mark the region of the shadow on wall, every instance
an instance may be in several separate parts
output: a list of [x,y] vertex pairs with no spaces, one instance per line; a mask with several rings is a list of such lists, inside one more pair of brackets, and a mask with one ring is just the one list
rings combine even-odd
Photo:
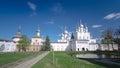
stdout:
[[66,51],[71,51],[71,45],[68,44],[65,50]]

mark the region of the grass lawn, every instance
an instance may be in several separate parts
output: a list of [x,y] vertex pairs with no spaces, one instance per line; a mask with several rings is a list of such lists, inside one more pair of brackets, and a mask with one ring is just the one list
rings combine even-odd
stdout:
[[[53,62],[53,53],[52,52],[50,53],[43,59],[34,65],[32,68],[120,68],[119,66],[111,65],[104,64],[97,62],[92,62],[94,61],[90,62],[89,60],[80,59],[70,56],[71,52],[55,52],[54,54],[55,58],[54,61],[54,65]],[[77,52],[72,52],[72,54],[75,53]]]
[[33,57],[38,55],[39,54],[43,52],[36,52],[34,53],[6,53],[0,54],[0,66],[5,64],[13,62],[23,58],[29,57]]

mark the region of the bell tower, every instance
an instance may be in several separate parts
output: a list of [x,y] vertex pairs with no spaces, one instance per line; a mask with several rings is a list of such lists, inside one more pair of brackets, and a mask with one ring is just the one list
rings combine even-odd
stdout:
[[40,37],[40,29],[39,26],[36,32],[38,37]]

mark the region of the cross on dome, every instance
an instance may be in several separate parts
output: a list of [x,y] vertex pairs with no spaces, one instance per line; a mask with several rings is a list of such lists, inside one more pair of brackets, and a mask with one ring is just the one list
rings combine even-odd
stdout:
[[37,36],[40,37],[40,28],[38,27],[37,31],[35,32],[37,32]]
[[38,26],[37,32],[40,32],[40,28]]
[[18,29],[18,35],[21,35],[21,26],[19,26]]
[[66,31],[66,26],[65,29],[64,33],[68,33],[67,29]]
[[80,18],[80,27],[84,27],[81,20]]

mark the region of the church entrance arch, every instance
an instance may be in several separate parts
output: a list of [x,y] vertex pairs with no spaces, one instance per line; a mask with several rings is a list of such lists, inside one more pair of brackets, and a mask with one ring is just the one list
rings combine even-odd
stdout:
[[85,48],[83,46],[82,51],[85,51]]

